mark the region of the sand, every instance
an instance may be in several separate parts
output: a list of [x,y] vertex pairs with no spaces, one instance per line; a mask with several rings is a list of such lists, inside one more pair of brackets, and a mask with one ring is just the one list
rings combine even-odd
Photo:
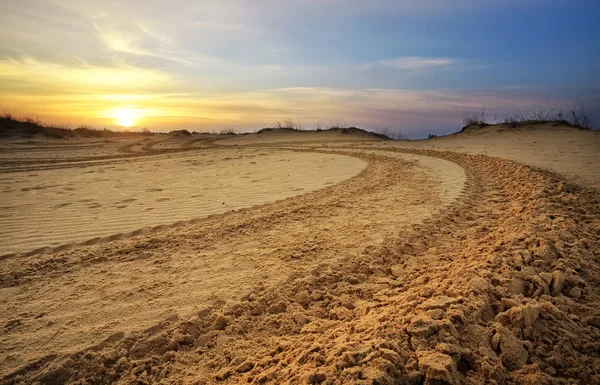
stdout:
[[600,167],[598,167],[598,159],[600,151],[600,131],[580,130],[554,124],[540,124],[515,128],[503,126],[485,127],[459,134],[427,140],[403,142],[389,142],[390,146],[401,148],[432,149],[473,154],[481,154],[508,159],[524,164],[557,172],[575,183],[600,189]]
[[[516,383],[594,383],[600,381],[600,319],[598,290],[600,237],[599,176],[597,170],[577,172],[600,160],[595,134],[563,127],[534,127],[522,131],[491,129],[420,142],[344,141],[342,136],[307,141],[308,134],[278,133],[276,138],[233,137],[218,142],[167,137],[144,149],[138,142],[105,143],[108,155],[101,159],[50,159],[51,147],[63,142],[44,143],[45,157],[22,155],[22,165],[7,165],[1,176],[21,177],[33,171],[18,171],[18,167],[39,167],[38,174],[72,173],[81,177],[83,170],[99,170],[98,162],[123,163],[131,182],[119,191],[136,190],[141,203],[149,205],[154,195],[140,190],[173,174],[166,186],[173,189],[172,199],[204,187],[170,186],[192,173],[180,163],[213,159],[196,172],[222,172],[223,176],[209,179],[220,186],[211,192],[238,196],[253,185],[237,183],[235,170],[245,170],[247,157],[256,155],[260,175],[275,173],[259,193],[261,201],[246,200],[240,208],[206,217],[194,213],[181,221],[143,231],[15,255],[1,259],[0,369],[1,383],[160,383],[167,384],[306,383],[405,384]],[[287,171],[298,168],[301,182],[314,188],[290,192],[286,188]],[[540,142],[539,157],[522,155],[526,147],[536,152],[530,140]],[[146,166],[168,170],[151,177],[141,172]],[[286,157],[291,163],[278,172],[276,160]],[[119,216],[118,209],[106,209],[106,218]],[[56,210],[41,211],[40,217],[58,215]],[[176,211],[177,206],[167,202],[163,209]],[[243,158],[224,160],[230,152]],[[41,186],[32,176],[26,183]],[[126,146],[127,152],[112,150]]]
[[12,172],[8,170],[0,175],[2,183],[2,213],[0,217],[0,256],[106,237],[118,237],[128,232],[200,218],[283,199],[331,185],[354,176],[366,166],[365,162],[352,157],[324,154],[301,154],[282,151],[225,149],[192,154],[188,152],[150,157],[119,158],[80,168],[75,161],[48,169],[30,167],[28,172]]

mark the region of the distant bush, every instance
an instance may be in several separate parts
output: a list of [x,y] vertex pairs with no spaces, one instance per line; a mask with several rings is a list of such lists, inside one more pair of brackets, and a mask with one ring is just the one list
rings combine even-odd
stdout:
[[594,129],[594,122],[585,109],[585,105],[583,104],[576,105],[574,104],[571,109],[569,109],[566,118],[561,111],[559,118],[576,127],[587,129]]
[[486,122],[485,113],[485,108],[484,108],[479,112],[465,111],[463,117],[463,122],[464,126],[479,125],[487,125],[488,123]]
[[386,127],[381,128],[375,127],[374,130],[375,133],[387,139],[394,140],[409,140],[408,136],[404,133],[399,131],[393,131]]
[[[549,122],[560,123],[584,129],[594,129],[594,123],[583,103],[574,103],[573,105],[562,108],[553,107],[533,106],[531,108],[522,110],[515,110],[507,114],[499,122],[514,127],[525,124]],[[466,111],[463,118],[463,122],[465,126],[476,125],[485,125],[490,124],[486,121],[485,114],[485,108],[480,112],[474,112]],[[495,116],[494,121],[497,120]]]
[[297,122],[294,121],[290,119],[285,119],[287,120],[283,120],[283,122],[277,121],[274,126],[274,128],[279,129],[300,130],[302,130],[302,126]]
[[71,129],[67,127],[48,123],[38,118],[26,117],[16,117],[9,113],[0,114],[0,135],[8,134],[12,132],[23,137],[32,137],[36,134],[41,134],[51,138],[72,138],[76,136],[85,137],[119,137],[137,135],[148,135],[152,133],[147,132],[141,133],[129,131],[112,131],[105,128],[100,130],[91,128],[86,126],[81,126],[75,129]]
[[60,126],[48,124],[37,118],[28,117],[18,118],[9,113],[0,114],[0,135],[4,135],[12,132],[24,138],[32,138],[36,134],[42,134],[48,137],[55,138],[61,138],[74,137],[75,133],[67,128]]
[[503,123],[508,124],[514,127],[520,124],[531,122],[555,122],[565,124],[584,129],[594,129],[594,124],[583,103],[579,104],[575,103],[570,106],[565,106],[566,110],[555,107],[548,107],[534,106],[527,110],[519,111],[515,111],[505,116]]

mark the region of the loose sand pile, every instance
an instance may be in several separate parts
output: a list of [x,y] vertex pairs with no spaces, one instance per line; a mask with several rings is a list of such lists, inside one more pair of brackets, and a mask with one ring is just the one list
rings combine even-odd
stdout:
[[[473,153],[466,138],[462,152],[426,149],[427,144],[372,142],[348,144],[261,144],[259,148],[283,154],[356,157],[368,167],[344,182],[282,201],[120,239],[27,256],[8,258],[0,261],[2,307],[0,345],[2,383],[145,383],[210,384],[258,383],[453,384],[488,383],[563,384],[600,382],[600,314],[598,286],[600,278],[600,197],[593,172],[587,175],[583,187],[571,182],[575,176],[556,174],[500,158]],[[564,140],[580,141],[579,132],[563,130]],[[572,157],[581,167],[594,156]],[[512,133],[516,149],[526,133]],[[460,147],[460,136],[445,139]],[[254,150],[256,145],[249,142],[242,151]]]

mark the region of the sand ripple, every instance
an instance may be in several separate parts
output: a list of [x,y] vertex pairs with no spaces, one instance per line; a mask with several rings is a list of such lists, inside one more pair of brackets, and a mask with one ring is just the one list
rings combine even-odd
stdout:
[[57,169],[7,173],[0,174],[3,181],[2,206],[0,210],[0,255],[23,252],[135,231],[143,228],[168,224],[237,210],[286,198],[335,184],[357,174],[365,167],[365,162],[355,158],[328,154],[302,154],[278,151],[225,149],[183,154],[167,155],[135,159],[120,159],[104,165],[81,167],[72,166]]

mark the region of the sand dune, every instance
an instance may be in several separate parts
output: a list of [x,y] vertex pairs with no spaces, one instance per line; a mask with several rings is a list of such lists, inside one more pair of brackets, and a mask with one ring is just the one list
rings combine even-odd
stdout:
[[[254,184],[236,180],[236,170],[246,170],[251,155],[262,176],[273,175],[259,190],[262,205],[113,239],[0,260],[1,293],[0,373],[3,383],[285,383],[423,384],[498,383],[595,383],[600,377],[600,359],[596,353],[600,338],[599,287],[600,213],[597,171],[576,172],[599,160],[594,133],[558,127],[537,127],[521,131],[491,128],[428,141],[411,142],[311,140],[308,134],[269,133],[253,142],[250,135],[213,143],[174,136],[161,144],[126,146],[130,159],[117,158],[112,150],[97,166],[84,159],[58,159],[53,163],[27,163],[51,177],[65,171],[86,179],[81,172],[115,166],[110,175],[135,180],[136,197],[148,205],[157,192],[145,192],[160,164],[173,201],[190,187],[176,184],[193,173],[188,162],[202,162],[201,179],[214,182],[218,193],[251,191]],[[306,190],[289,192],[288,169]],[[179,215],[178,206],[165,200],[163,216]],[[106,220],[120,216],[116,207],[106,211]],[[21,172],[4,172],[0,176],[29,175]],[[206,191],[207,183],[192,190]]]
[[500,129],[496,128],[485,128],[440,138],[430,141],[397,142],[393,143],[393,147],[410,148],[425,148],[476,154],[483,154],[513,160],[520,163],[557,172],[577,183],[600,189],[600,167],[597,167],[600,153],[600,132],[546,124],[527,126],[512,129],[508,127]]
[[254,145],[259,144],[296,143],[308,143],[331,142],[339,143],[348,142],[369,141],[380,142],[382,138],[372,133],[358,129],[351,128],[347,129],[334,129],[318,131],[308,131],[281,129],[279,130],[268,130],[249,135],[231,136],[214,142],[219,145]]

